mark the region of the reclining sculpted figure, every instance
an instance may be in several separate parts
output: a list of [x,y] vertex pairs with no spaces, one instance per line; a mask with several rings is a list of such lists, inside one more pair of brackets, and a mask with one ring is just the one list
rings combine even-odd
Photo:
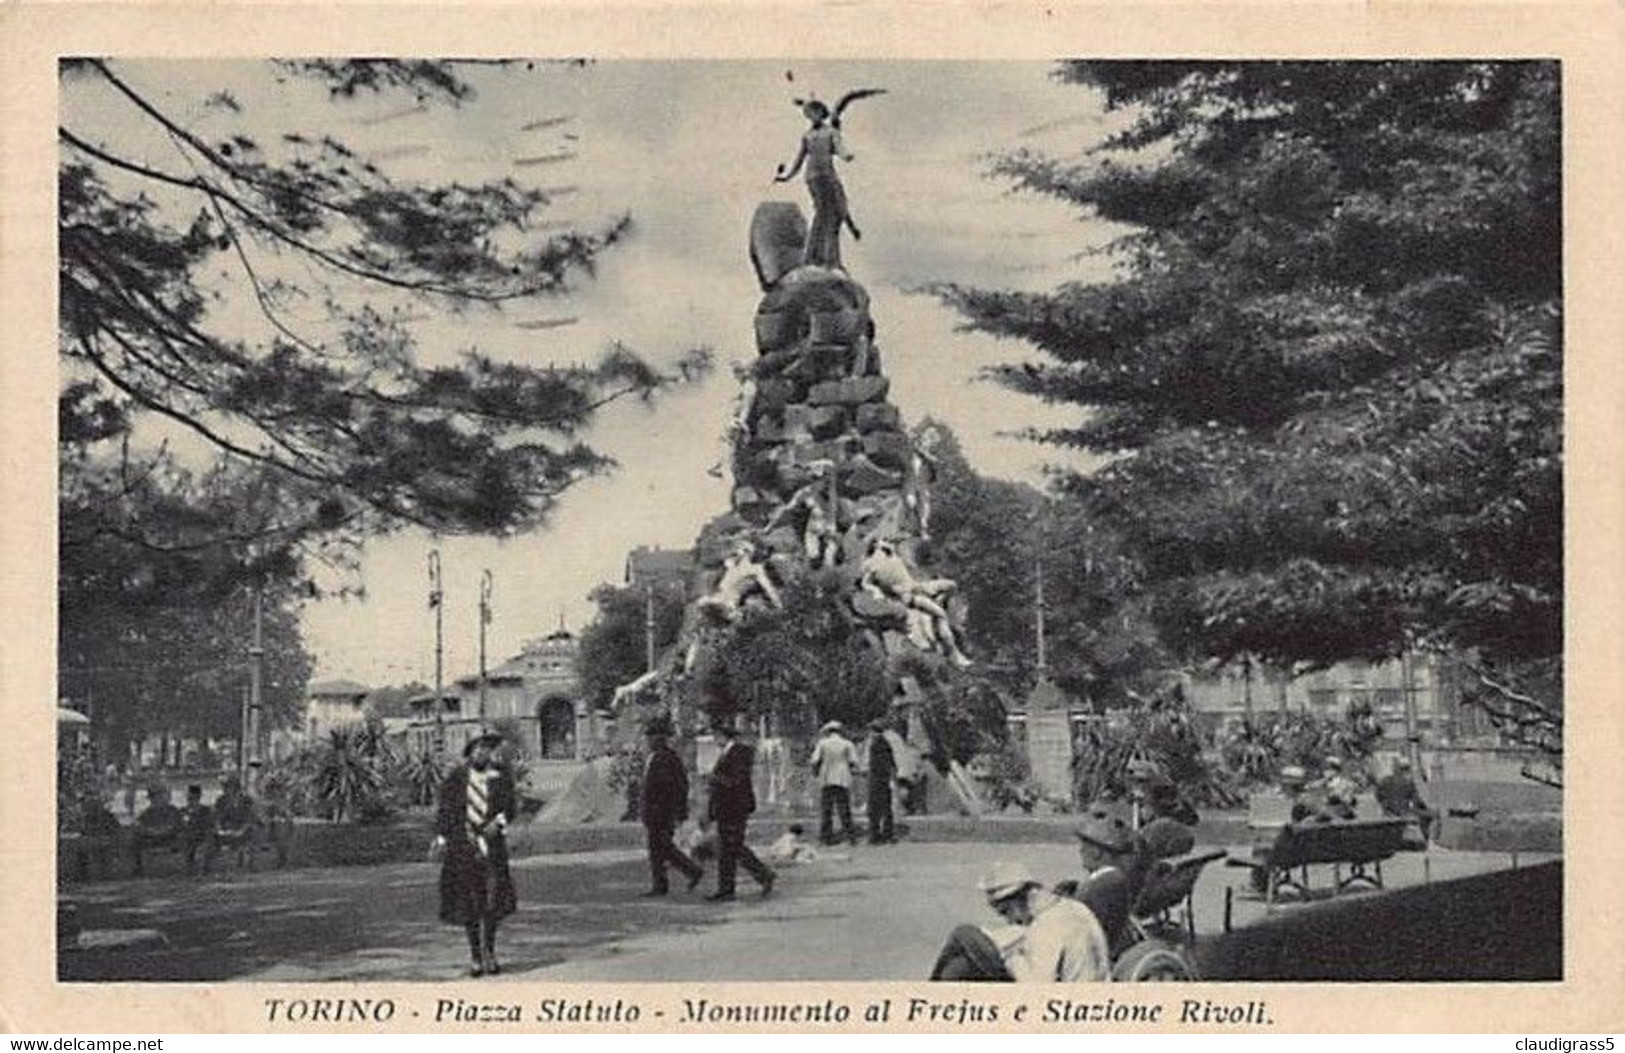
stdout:
[[[861,587],[875,598],[900,602],[911,610],[928,616],[926,623],[910,617],[911,637],[917,634],[916,643],[928,637],[936,649],[945,654],[957,665],[967,668],[972,662],[961,650],[950,616],[943,604],[956,586],[949,578],[916,579],[891,540],[876,538],[870,542],[868,554],[863,561]],[[929,638],[924,629],[929,624]]]

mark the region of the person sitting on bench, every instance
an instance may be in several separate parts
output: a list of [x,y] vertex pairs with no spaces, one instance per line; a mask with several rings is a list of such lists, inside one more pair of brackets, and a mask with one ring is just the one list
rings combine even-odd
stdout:
[[1431,831],[1437,815],[1422,797],[1413,776],[1411,762],[1402,756],[1394,759],[1390,773],[1379,781],[1375,790],[1375,798],[1386,816],[1413,818],[1420,827],[1424,841],[1431,840]]
[[1356,818],[1357,788],[1355,781],[1345,774],[1342,758],[1330,755],[1323,763],[1324,775],[1321,783],[1325,796],[1325,807],[1334,819],[1349,820]]
[[174,807],[169,789],[162,785],[154,785],[147,790],[148,805],[137,818],[131,844],[133,870],[136,875],[144,874],[144,852],[151,848],[179,848],[185,821],[180,810]]
[[101,794],[93,791],[86,791],[81,800],[80,838],[75,855],[76,873],[79,880],[89,880],[94,868],[97,864],[105,876],[112,877],[113,854],[122,828],[117,818],[110,810]]
[[1078,825],[1074,832],[1079,842],[1079,854],[1086,877],[1082,880],[1066,881],[1057,887],[1057,892],[1079,901],[1088,908],[1098,920],[1114,956],[1123,950],[1131,936],[1130,920],[1132,909],[1141,889],[1147,869],[1133,833],[1123,821],[1101,806],[1096,806]]
[[236,849],[239,853],[239,865],[245,857],[252,861],[253,839],[261,824],[255,802],[243,789],[241,779],[233,774],[223,778],[221,791],[214,804],[215,835],[218,845],[224,849]]
[[183,828],[182,841],[187,872],[192,873],[197,868],[199,850],[202,849],[202,862],[205,872],[211,867],[217,850],[215,816],[212,810],[202,802],[202,786],[194,784],[188,786],[186,807],[183,812]]
[[1196,842],[1195,828],[1198,818],[1194,808],[1184,800],[1173,783],[1164,779],[1152,782],[1149,788],[1148,799],[1150,818],[1141,828],[1138,836],[1141,867],[1149,868],[1160,860],[1181,856],[1193,851]]

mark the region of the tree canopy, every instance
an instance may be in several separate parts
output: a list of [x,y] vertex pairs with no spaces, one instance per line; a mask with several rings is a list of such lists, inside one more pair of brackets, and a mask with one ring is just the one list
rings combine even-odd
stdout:
[[[1069,496],[1128,542],[1164,640],[1183,654],[1228,658],[1249,653],[1284,665],[1387,658],[1413,647],[1447,648],[1489,671],[1558,664],[1562,647],[1562,415],[1561,128],[1558,66],[1550,62],[1066,62],[1058,77],[1091,88],[1130,121],[1076,165],[1020,151],[997,162],[998,174],[1123,228],[1112,279],[1035,294],[953,287],[941,290],[971,328],[1033,344],[1043,360],[995,371],[1011,388],[1080,409],[1077,424],[1039,436],[1048,442],[1117,456],[1102,472],[1070,481]],[[1546,697],[1544,721],[1560,701]]]
[[651,593],[629,586],[619,587],[605,584],[594,589],[590,597],[597,606],[597,616],[582,632],[576,666],[583,695],[595,709],[609,709],[615,690],[636,679],[647,671],[648,644],[646,629],[649,606],[652,600],[655,654],[660,655],[677,640],[683,619],[684,597],[680,588],[656,587]]
[[[86,457],[129,435],[139,420],[160,420],[218,453],[228,469],[213,478],[276,490],[255,522],[240,523],[218,506],[184,521],[161,515],[161,501],[135,516],[121,491],[101,492],[104,530],[129,540],[131,561],[181,546],[286,549],[345,530],[359,536],[414,525],[434,532],[502,534],[537,525],[568,486],[611,465],[579,437],[596,410],[617,397],[645,397],[704,368],[707,356],[696,351],[663,373],[626,348],[614,348],[589,364],[541,366],[502,360],[473,347],[452,364],[424,365],[401,296],[443,313],[566,294],[631,227],[628,216],[608,217],[598,229],[553,228],[545,219],[553,202],[548,192],[507,179],[481,184],[404,184],[332,135],[303,127],[264,143],[231,128],[244,110],[228,87],[209,98],[199,131],[164,108],[166,99],[109,60],[65,60],[64,92],[91,83],[123,109],[132,140],[155,134],[171,148],[163,158],[62,125],[59,205],[63,440],[77,467],[104,471],[111,461]],[[278,63],[282,78],[328,84],[336,107],[364,92],[408,92],[424,104],[463,105],[475,94],[454,63],[367,61]],[[321,304],[327,318],[318,335],[306,332],[295,304]],[[259,315],[257,329],[245,335],[232,311],[232,294]],[[81,537],[64,532],[64,553],[70,556]],[[147,454],[147,466],[165,464],[168,451]],[[157,471],[144,484],[155,492],[165,472]]]
[[[237,67],[245,82],[268,72],[290,99],[303,90],[335,116],[265,133],[288,120],[274,105],[251,110],[238,84],[195,99],[158,64],[71,58],[60,65],[64,117],[59,127],[60,605],[63,672],[113,642],[156,630],[165,620],[228,619],[251,585],[275,590],[291,612],[314,561],[351,566],[364,539],[410,526],[435,534],[509,534],[542,524],[569,487],[614,466],[582,438],[597,410],[617,399],[645,399],[705,371],[709,355],[699,349],[658,368],[628,348],[589,349],[578,363],[534,363],[480,348],[420,347],[414,321],[567,295],[632,228],[625,214],[586,224],[556,217],[557,194],[513,179],[404,181],[332,133],[340,113],[367,95],[406,97],[418,107],[462,107],[476,97],[465,63],[381,60],[250,63]],[[536,74],[525,64],[495,63],[499,80]],[[292,614],[288,656],[302,655]]]

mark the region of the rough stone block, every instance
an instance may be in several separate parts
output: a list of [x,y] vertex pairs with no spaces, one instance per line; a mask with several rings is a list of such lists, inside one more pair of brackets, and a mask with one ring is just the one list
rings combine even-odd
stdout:
[[868,293],[844,272],[839,269],[805,265],[786,274],[764,299],[763,304],[775,310],[794,309],[802,312],[829,311],[852,308],[867,312],[869,302]]
[[913,453],[913,445],[907,437],[898,431],[886,431],[876,430],[863,435],[863,450],[876,464],[886,468],[904,470],[909,463]]
[[850,372],[850,349],[843,344],[811,343],[803,357],[799,373],[811,380],[820,381],[844,379]]
[[835,310],[815,310],[810,314],[809,339],[816,344],[832,344],[847,347],[864,337],[867,329],[867,314],[854,306]]
[[758,381],[757,387],[756,404],[758,412],[769,413],[781,411],[792,402],[797,401],[798,386],[793,381],[780,378],[770,378]]
[[763,311],[756,314],[754,322],[757,347],[762,354],[776,352],[792,347],[806,336],[808,329],[807,316],[793,311]]
[[784,409],[782,417],[782,430],[785,441],[804,442],[813,438],[814,430],[815,408],[805,404],[792,404]]
[[771,497],[752,486],[738,486],[733,492],[731,499],[731,505],[735,510],[743,515],[749,511],[771,502]]
[[837,405],[807,407],[809,426],[814,437],[820,439],[833,439],[846,431],[849,423],[849,414],[845,407]]
[[804,249],[808,232],[807,223],[798,205],[784,201],[761,202],[754,211],[750,231],[750,256],[760,285],[764,290],[773,287],[786,275],[802,265]]
[[885,430],[901,430],[902,424],[900,412],[893,404],[882,402],[862,404],[857,408],[855,416],[857,427],[862,432]]
[[813,385],[808,394],[808,401],[815,405],[832,404],[856,405],[884,400],[889,389],[889,379],[883,376],[850,377],[839,381],[829,381]]
[[871,494],[886,490],[899,488],[902,483],[902,473],[882,469],[865,455],[860,454],[848,461],[842,481],[842,488],[851,493],[860,495]]
[[751,438],[757,443],[765,444],[772,443],[779,443],[785,441],[786,435],[782,419],[777,415],[764,415],[751,426]]

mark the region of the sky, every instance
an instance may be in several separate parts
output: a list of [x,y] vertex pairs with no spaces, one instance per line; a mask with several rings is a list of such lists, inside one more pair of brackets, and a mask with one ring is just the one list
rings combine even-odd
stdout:
[[[986,366],[1032,357],[1027,346],[956,331],[958,316],[918,289],[931,281],[1036,290],[1104,277],[1110,264],[1096,252],[1114,232],[1056,201],[1020,193],[986,173],[992,155],[1017,148],[1077,161],[1117,123],[1090,90],[1053,81],[1048,63],[801,61],[635,62],[470,71],[477,97],[461,106],[418,107],[399,94],[332,103],[323,91],[256,62],[121,61],[119,73],[201,134],[244,131],[269,143],[281,132],[335,136],[401,180],[472,182],[509,177],[555,191],[548,221],[589,227],[630,212],[634,234],[602,257],[597,274],[562,299],[519,304],[498,313],[435,313],[412,305],[424,360],[446,359],[467,348],[530,364],[589,360],[617,339],[659,364],[702,344],[715,352],[719,368],[709,380],[647,406],[615,405],[601,415],[585,439],[621,463],[615,474],[573,486],[547,527],[513,539],[432,538],[415,531],[369,542],[359,574],[362,595],[313,601],[304,612],[305,635],[321,678],[346,677],[371,686],[432,680],[434,628],[427,602],[427,552],[438,546],[444,570],[446,680],[476,669],[478,579],[485,568],[495,579],[487,648],[492,666],[560,623],[577,630],[593,617],[593,586],[621,581],[626,553],[638,545],[687,548],[704,522],[727,510],[729,483],[706,473],[724,455],[722,432],[737,388],[729,364],[754,358],[752,319],[760,293],[748,257],[747,230],[754,207],[763,200],[795,200],[810,214],[803,183],[773,184],[774,165],[791,160],[805,121],[790,100],[809,91],[830,102],[852,87],[884,87],[889,94],[853,103],[844,120],[846,145],[857,157],[842,173],[863,241],[842,240],[847,271],[868,288],[893,401],[910,422],[933,416],[954,429],[972,463],[985,474],[1036,482],[1061,453],[1001,433],[1071,421],[1074,410],[1050,407],[977,379]],[[174,146],[146,131],[105,88],[85,80],[63,90],[63,118],[79,133],[157,163],[176,164]],[[245,283],[222,259],[216,324],[263,337],[265,323],[246,300]],[[290,319],[318,339],[323,319],[294,305]],[[303,263],[264,259],[257,266],[298,281]],[[242,112],[202,105],[228,86]],[[575,321],[545,330],[520,325],[547,319]],[[323,584],[356,586],[349,576]]]

